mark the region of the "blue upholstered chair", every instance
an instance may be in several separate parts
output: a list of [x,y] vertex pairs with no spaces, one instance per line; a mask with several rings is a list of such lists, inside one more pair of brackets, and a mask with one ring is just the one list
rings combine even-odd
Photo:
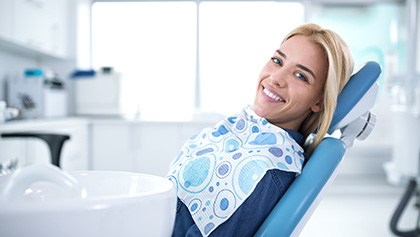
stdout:
[[368,62],[358,71],[354,74],[339,96],[336,110],[328,133],[331,134],[337,130],[341,130],[341,137],[327,136],[319,145],[310,156],[301,173],[292,184],[285,194],[272,211],[258,231],[255,236],[281,237],[298,236],[320,201],[323,193],[335,177],[339,166],[347,149],[352,146],[354,139],[364,139],[369,135],[376,121],[376,116],[369,112],[375,101],[378,89],[378,85],[376,82],[381,72],[381,66],[375,62]]

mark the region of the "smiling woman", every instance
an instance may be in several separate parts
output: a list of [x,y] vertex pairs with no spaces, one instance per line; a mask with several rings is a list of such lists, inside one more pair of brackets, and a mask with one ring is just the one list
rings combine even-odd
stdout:
[[322,92],[326,76],[326,70],[319,70],[327,68],[328,62],[320,46],[310,41],[305,36],[294,36],[294,41],[285,41],[266,65],[263,69],[260,75],[259,82],[260,82],[254,104],[254,109],[257,114],[269,120],[274,124],[280,127],[297,131],[305,118],[311,113],[319,112],[322,106]]
[[[303,24],[289,33],[263,68],[259,78],[253,106],[248,106],[239,113],[221,120],[213,127],[207,127],[186,142],[176,159],[172,162],[167,177],[177,186],[178,205],[173,236],[252,236],[293,181],[296,176],[300,174],[305,158],[304,153],[310,154],[326,133],[325,126],[329,127],[335,108],[338,94],[349,79],[353,69],[353,59],[345,42],[334,32],[314,24]],[[314,141],[308,149],[304,150],[302,145],[313,131],[317,131]],[[201,178],[198,183],[193,183],[197,176]]]
[[259,75],[260,64],[290,29],[304,21],[304,6],[300,3],[265,1],[198,1],[176,1],[104,2],[96,1],[92,7],[92,61],[94,67],[111,66],[124,74],[123,95],[126,101],[138,107],[142,118],[154,120],[171,119],[188,119],[195,110],[228,114],[237,108],[252,103],[252,96],[255,90],[255,76]]

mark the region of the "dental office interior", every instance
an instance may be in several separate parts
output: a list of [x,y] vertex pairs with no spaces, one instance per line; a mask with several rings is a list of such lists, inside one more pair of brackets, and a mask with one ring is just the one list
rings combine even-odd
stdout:
[[[305,22],[313,22],[337,32],[348,44],[354,56],[356,71],[370,60],[380,64],[382,71],[378,79],[379,90],[371,111],[376,115],[376,123],[370,135],[364,140],[355,140],[353,146],[347,149],[336,176],[301,232],[299,236],[420,236],[419,225],[420,188],[416,187],[420,174],[420,91],[419,0],[358,0],[254,1],[244,0],[222,1],[203,0],[195,1],[161,0],[157,1],[79,0],[0,0],[0,134],[0,178],[3,189],[9,180],[3,181],[21,169],[36,164],[49,164],[53,161],[63,171],[115,171],[146,174],[159,177],[166,177],[171,162],[177,155],[184,142],[203,128],[211,126],[224,117],[239,112],[241,108],[252,102],[259,71],[286,34],[295,27]],[[40,138],[37,134],[61,134],[61,149],[51,150],[48,142],[57,138]],[[396,218],[397,208],[401,214]]]

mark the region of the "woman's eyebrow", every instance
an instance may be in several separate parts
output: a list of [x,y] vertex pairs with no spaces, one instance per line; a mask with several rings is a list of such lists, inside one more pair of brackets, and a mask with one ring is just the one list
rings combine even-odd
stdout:
[[287,58],[286,54],[285,54],[279,50],[276,50],[277,53],[281,56],[285,58]]

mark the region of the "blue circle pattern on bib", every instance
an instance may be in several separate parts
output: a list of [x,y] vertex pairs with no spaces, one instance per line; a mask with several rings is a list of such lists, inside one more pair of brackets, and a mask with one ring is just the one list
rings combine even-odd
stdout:
[[216,227],[226,221],[252,192],[267,170],[274,169],[300,173],[304,159],[303,150],[287,132],[269,123],[266,119],[256,116],[250,107],[246,107],[240,115],[230,117],[218,123],[215,127],[203,129],[199,134],[190,138],[185,144],[171,165],[168,178],[175,183],[179,197],[187,206],[197,226],[204,236],[208,236]]

